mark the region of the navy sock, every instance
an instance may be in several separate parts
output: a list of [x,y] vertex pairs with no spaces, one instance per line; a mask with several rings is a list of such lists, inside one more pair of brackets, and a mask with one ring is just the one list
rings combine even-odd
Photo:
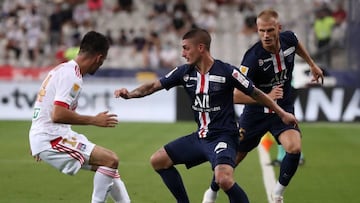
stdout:
[[294,175],[298,167],[300,157],[301,153],[295,154],[286,153],[286,154],[283,159],[280,167],[279,182],[281,185],[286,186],[288,185],[291,179]]
[[176,199],[177,201],[177,203],[189,203],[188,195],[187,194],[181,177],[179,173],[176,168],[172,166],[173,167],[171,167],[167,169],[156,170],[156,171],[161,177],[163,181],[168,188]]
[[224,192],[228,195],[229,201],[231,203],[249,203],[249,202],[248,198],[246,194],[240,186],[236,183],[228,190]]
[[217,192],[220,188],[219,186],[215,181],[215,175],[213,175],[212,181],[210,187],[212,190]]

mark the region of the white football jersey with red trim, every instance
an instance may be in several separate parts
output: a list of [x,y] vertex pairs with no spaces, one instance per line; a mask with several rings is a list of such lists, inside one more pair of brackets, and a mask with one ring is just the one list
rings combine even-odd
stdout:
[[54,123],[51,118],[51,115],[54,105],[59,105],[72,110],[76,109],[83,81],[78,64],[73,60],[59,65],[50,71],[40,87],[34,107],[34,111],[33,115],[31,128],[29,133],[30,145],[33,155],[34,155],[50,147],[50,141],[62,135],[68,134],[71,130],[71,126],[67,124]]

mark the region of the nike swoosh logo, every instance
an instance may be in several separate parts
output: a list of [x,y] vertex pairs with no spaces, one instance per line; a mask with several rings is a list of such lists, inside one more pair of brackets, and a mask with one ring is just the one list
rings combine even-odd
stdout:
[[268,70],[271,66],[271,64],[266,67],[262,69],[265,71]]
[[186,87],[193,87],[195,85],[193,84],[186,84]]
[[218,149],[217,151],[216,149],[216,154],[217,154],[225,150],[226,149]]

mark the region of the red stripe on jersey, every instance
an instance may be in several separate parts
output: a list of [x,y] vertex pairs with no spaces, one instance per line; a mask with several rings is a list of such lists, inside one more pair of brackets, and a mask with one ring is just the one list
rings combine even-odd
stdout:
[[200,84],[200,93],[203,93],[204,92],[205,80],[205,75],[201,74],[201,78],[200,81],[201,79]]
[[[207,126],[207,122],[205,112],[203,112],[202,111],[201,116],[203,122],[203,126]],[[201,138],[203,138],[207,135],[203,133],[205,133],[205,129],[203,128],[202,128],[199,133]]]
[[[203,74],[201,74],[200,85],[200,93],[204,93],[205,81],[205,75]],[[206,116],[204,112],[201,113],[201,118],[203,122],[203,126],[207,126]],[[206,135],[204,134],[205,130],[206,129],[202,128],[199,133],[201,138],[205,137]]]
[[69,105],[67,103],[59,101],[54,101],[54,105],[56,105],[64,107],[68,109],[69,109]]
[[279,53],[275,55],[276,57],[277,67],[279,72],[283,71],[282,70],[281,62],[280,58],[280,54]]

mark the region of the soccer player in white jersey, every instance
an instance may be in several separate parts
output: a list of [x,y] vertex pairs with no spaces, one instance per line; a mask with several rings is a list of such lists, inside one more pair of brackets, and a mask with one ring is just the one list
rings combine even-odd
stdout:
[[77,105],[83,81],[82,77],[87,74],[94,74],[104,62],[109,48],[109,43],[106,37],[102,34],[94,31],[89,31],[83,38],[80,45],[80,51],[75,59],[61,64],[51,70],[43,82],[38,93],[37,99],[34,105],[34,112],[32,120],[32,125],[29,134],[30,145],[32,154],[37,161],[42,160],[54,167],[64,174],[75,175],[81,169],[83,169],[95,171],[92,198],[91,203],[100,203],[105,202],[109,193],[116,203],[129,203],[130,201],[126,188],[118,173],[118,157],[113,151],[96,145],[88,140],[84,135],[75,132],[71,129],[71,125],[92,125],[102,127],[114,127],[118,122],[116,115],[112,114],[107,111],[101,112],[94,116],[82,115],[78,114],[75,110]]

